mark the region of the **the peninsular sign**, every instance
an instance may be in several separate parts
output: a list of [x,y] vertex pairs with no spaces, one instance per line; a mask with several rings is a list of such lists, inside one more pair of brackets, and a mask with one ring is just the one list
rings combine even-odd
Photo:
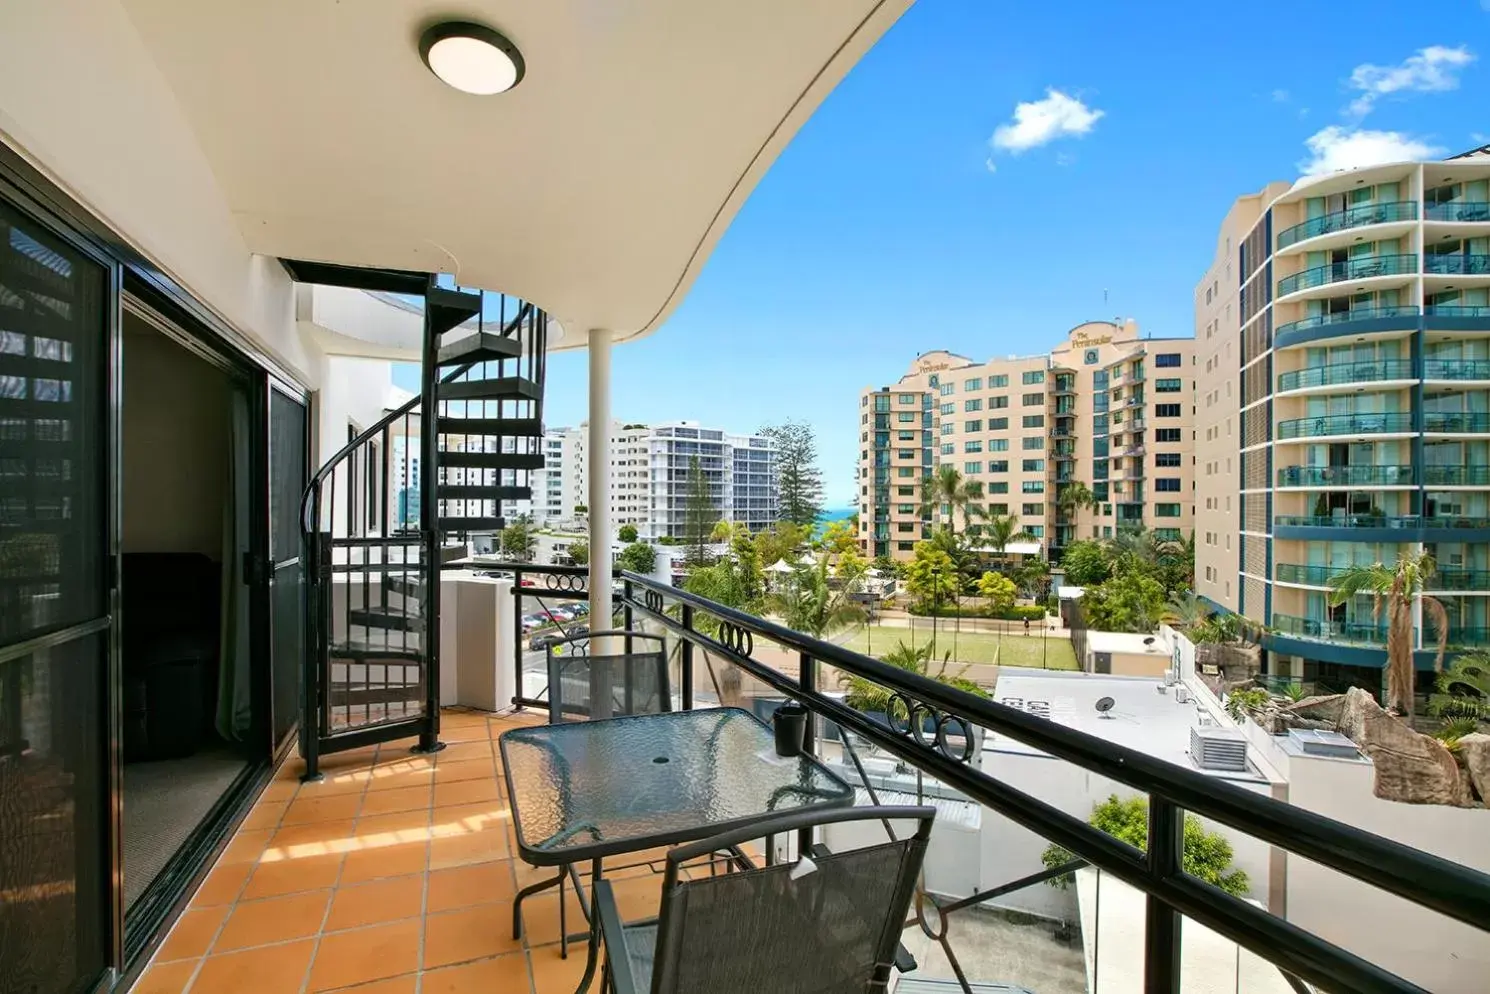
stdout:
[[1083,332],[1079,332],[1072,335],[1070,340],[1072,345],[1078,347],[1084,347],[1108,344],[1112,341],[1112,334],[1096,335]]

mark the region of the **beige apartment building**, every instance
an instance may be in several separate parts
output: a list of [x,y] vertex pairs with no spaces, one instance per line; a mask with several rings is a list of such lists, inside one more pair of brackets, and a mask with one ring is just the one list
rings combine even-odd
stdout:
[[[861,392],[860,535],[864,554],[906,559],[947,510],[922,508],[922,484],[938,465],[952,465],[983,488],[987,513],[1014,516],[1033,539],[1004,551],[1058,557],[1063,548],[1079,538],[1111,538],[1122,528],[1145,526],[1169,538],[1182,539],[1194,529],[1195,340],[1142,338],[1134,321],[1090,322],[1077,326],[1048,354],[997,358],[982,362],[944,351],[923,353],[896,384]],[[1062,491],[1073,482],[1085,483],[1097,498],[1095,507],[1065,505]]]
[[[1490,645],[1490,220],[1490,150],[1489,146],[1446,161],[1382,165],[1270,185],[1235,202],[1222,224],[1212,265],[1194,292],[1198,356],[1197,591],[1219,607],[1266,624],[1273,669],[1330,685],[1379,687],[1386,639],[1369,598],[1331,605],[1329,581],[1351,565],[1395,562],[1401,554],[1429,551],[1439,566],[1426,591],[1447,608],[1449,652]],[[1438,632],[1429,628],[1417,659],[1424,686],[1430,682]]]

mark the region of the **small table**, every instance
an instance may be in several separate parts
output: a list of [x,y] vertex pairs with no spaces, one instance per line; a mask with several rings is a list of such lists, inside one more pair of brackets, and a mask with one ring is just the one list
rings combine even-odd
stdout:
[[[706,838],[748,824],[767,814],[813,808],[830,809],[854,805],[854,789],[814,757],[806,755],[784,759],[775,755],[773,730],[747,711],[733,708],[713,708],[514,729],[500,736],[499,743],[520,858],[535,866],[567,866],[591,859],[598,878],[603,857]],[[583,991],[592,977],[596,954],[593,928]]]

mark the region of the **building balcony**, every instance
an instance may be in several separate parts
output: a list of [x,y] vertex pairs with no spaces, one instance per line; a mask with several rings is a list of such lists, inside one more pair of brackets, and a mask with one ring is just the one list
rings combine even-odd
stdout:
[[1483,592],[1490,591],[1490,571],[1440,566],[1436,574],[1424,584],[1427,591],[1473,592]]
[[1426,221],[1462,223],[1490,222],[1490,203],[1479,201],[1459,201],[1428,206],[1423,214]]
[[1283,440],[1318,437],[1343,436],[1359,436],[1389,434],[1411,434],[1417,432],[1410,413],[1381,413],[1379,414],[1335,415],[1303,418],[1281,421],[1277,424],[1276,439]]
[[1424,518],[1416,515],[1392,516],[1365,514],[1342,514],[1336,515],[1275,515],[1273,521],[1275,530],[1294,528],[1372,529],[1412,530],[1423,527]]
[[1306,565],[1278,563],[1274,567],[1274,578],[1276,582],[1313,586],[1327,586],[1330,580],[1344,572],[1346,568],[1322,565]]
[[1302,242],[1328,234],[1367,226],[1417,220],[1418,206],[1415,201],[1397,201],[1358,206],[1322,215],[1285,229],[1277,235],[1277,249],[1281,251]]
[[1386,629],[1384,625],[1372,622],[1338,622],[1273,613],[1270,626],[1280,634],[1312,639],[1385,647]]
[[1412,361],[1407,360],[1386,360],[1378,361],[1339,363],[1312,367],[1279,374],[1277,378],[1277,392],[1281,393],[1387,381],[1411,381],[1415,379]]
[[1422,468],[1422,481],[1425,486],[1455,487],[1461,486],[1490,487],[1490,465],[1463,465],[1459,466],[1441,465],[1427,465]]
[[1453,254],[1424,254],[1424,272],[1432,275],[1481,276],[1490,276],[1490,254],[1478,254],[1457,253]]
[[[1433,577],[1426,582],[1425,589],[1430,592],[1481,592],[1490,591],[1490,571],[1441,567]],[[1276,563],[1274,569],[1274,578],[1277,582],[1317,587],[1327,587],[1333,579],[1347,571],[1349,567],[1326,565],[1308,565],[1284,563]]]
[[1448,331],[1477,332],[1490,331],[1490,306],[1480,305],[1468,305],[1430,304],[1425,307],[1424,327],[1431,331]]
[[[1354,282],[1387,277],[1404,277],[1416,275],[1418,271],[1418,256],[1414,254],[1396,254],[1392,255],[1368,256],[1311,268],[1283,278],[1277,284],[1277,297],[1281,298],[1308,290],[1342,282]],[[1442,256],[1443,259],[1462,258],[1457,256]]]
[[1490,381],[1490,360],[1444,359],[1428,359],[1423,362],[1423,379],[1433,381]]
[[1143,456],[1146,450],[1144,444],[1136,444],[1120,448],[1119,453],[1123,456],[1132,456],[1139,457]]
[[1274,333],[1274,348],[1288,348],[1326,339],[1382,332],[1415,330],[1419,322],[1419,312],[1415,306],[1373,306],[1353,308],[1347,311],[1316,315],[1276,326]]
[[1483,413],[1435,412],[1423,412],[1423,429],[1426,433],[1441,434],[1477,434],[1490,432],[1490,414]]
[[[1280,488],[1405,486],[1413,486],[1413,467],[1409,465],[1377,466],[1362,465],[1358,466],[1292,466],[1280,468],[1276,475],[1276,486]],[[1446,469],[1457,467],[1442,467]]]

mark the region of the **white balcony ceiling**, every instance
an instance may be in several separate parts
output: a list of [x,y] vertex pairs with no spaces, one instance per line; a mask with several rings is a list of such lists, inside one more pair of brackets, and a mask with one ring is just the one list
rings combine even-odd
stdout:
[[[681,299],[725,228],[764,172],[830,90],[909,5],[910,0],[638,0],[469,0],[450,6],[415,0],[271,0],[225,3],[196,0],[123,0],[139,35],[181,105],[251,250],[268,255],[359,265],[455,273],[461,283],[515,294],[547,307],[572,331],[607,327],[624,339],[653,330]],[[482,97],[457,92],[434,77],[420,60],[417,44],[422,28],[442,19],[474,20],[499,30],[520,47],[527,75],[510,93]]]

